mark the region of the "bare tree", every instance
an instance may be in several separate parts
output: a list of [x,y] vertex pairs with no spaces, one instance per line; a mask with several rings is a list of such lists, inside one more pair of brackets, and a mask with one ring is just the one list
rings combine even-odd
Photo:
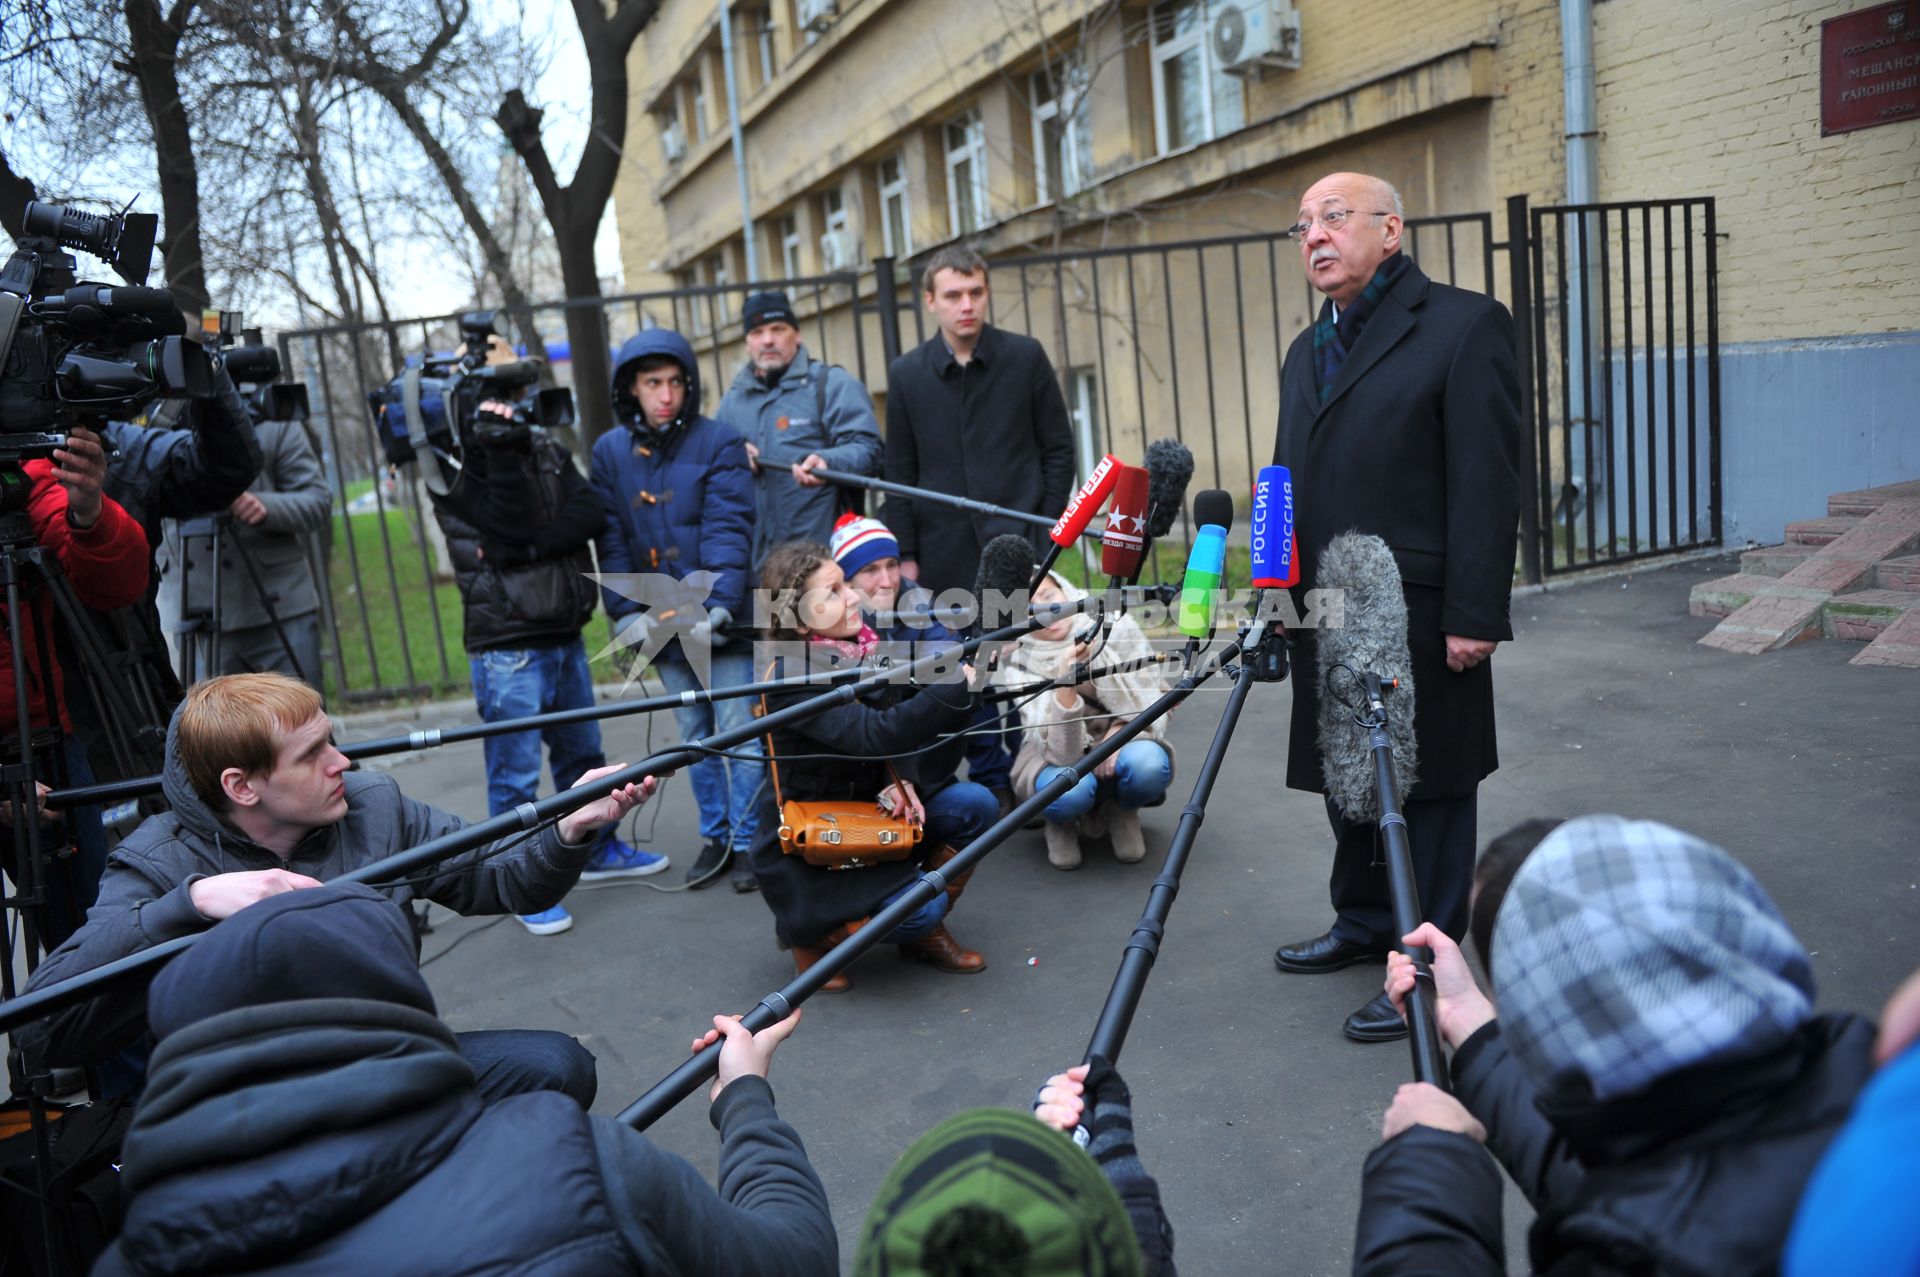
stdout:
[[612,425],[610,404],[592,390],[609,382],[610,370],[604,314],[598,305],[582,305],[602,298],[595,248],[598,228],[611,195],[625,142],[629,104],[627,57],[642,30],[658,11],[660,0],[618,0],[609,7],[604,0],[572,0],[572,7],[585,47],[590,77],[590,117],[586,141],[571,181],[561,187],[542,135],[543,110],[530,104],[520,89],[509,90],[494,117],[526,168],[553,230],[568,298],[567,325],[583,437],[590,442]]
[[164,13],[156,0],[123,0],[128,39],[127,56],[117,65],[133,78],[150,124],[162,204],[163,233],[160,240],[168,285],[182,309],[193,315],[206,308],[210,301],[201,242],[199,184],[193,137],[178,75],[184,36],[195,9],[195,0],[176,0]]

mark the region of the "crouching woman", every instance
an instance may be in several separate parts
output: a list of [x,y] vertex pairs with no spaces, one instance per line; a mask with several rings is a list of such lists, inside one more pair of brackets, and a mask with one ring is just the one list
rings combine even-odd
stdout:
[[[770,733],[765,737],[769,769],[751,861],[783,941],[790,945],[799,973],[909,889],[923,869],[938,868],[995,821],[999,808],[990,790],[952,778],[951,763],[928,765],[929,754],[947,760],[952,750],[929,750],[946,734],[966,728],[977,703],[970,666],[962,673],[921,687],[889,683]],[[771,680],[856,664],[877,646],[877,636],[863,623],[859,600],[824,545],[791,542],[770,553],[760,583],[773,603],[770,635],[776,654],[761,673]],[[842,868],[812,863],[782,827],[798,802],[855,815],[896,814],[921,827],[921,841],[903,858]],[[881,938],[907,956],[954,974],[976,973],[987,964],[982,954],[963,948],[946,928],[946,915],[963,893],[970,871]],[[819,694],[822,688],[798,688],[766,696],[766,711],[775,712]],[[823,985],[824,992],[848,988],[844,972]]]

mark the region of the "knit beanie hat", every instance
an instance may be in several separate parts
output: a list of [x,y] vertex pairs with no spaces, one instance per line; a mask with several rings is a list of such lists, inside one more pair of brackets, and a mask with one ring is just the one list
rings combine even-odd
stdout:
[[743,309],[743,333],[748,334],[761,325],[778,321],[797,326],[793,310],[786,295],[779,291],[765,291],[749,295]]
[[248,906],[213,927],[193,948],[172,962],[151,984],[147,1014],[154,1037],[162,1040],[192,1024],[239,1008],[309,999],[344,998],[385,1001],[436,1014],[435,1002],[420,971],[411,924],[398,906],[363,884],[345,883],[287,891]]
[[1816,990],[1808,956],[1758,881],[1723,849],[1663,824],[1598,814],[1569,821],[1550,834],[1519,868],[1496,915],[1492,965],[1502,1038],[1546,1099],[1577,1102],[1630,1096],[1678,1070],[1756,1057],[1783,1045],[1811,1015]]
[[1025,1277],[1105,1277],[1142,1272],[1142,1260],[1131,1222],[1117,1194],[1091,1157],[1068,1137],[1025,1113],[982,1107],[950,1118],[917,1140],[890,1172],[864,1221],[854,1272],[860,1277],[904,1277],[945,1271],[1022,1273]]
[[899,556],[899,545],[893,533],[877,519],[849,511],[840,517],[832,530],[829,549],[846,577],[850,579],[863,568],[882,558]]

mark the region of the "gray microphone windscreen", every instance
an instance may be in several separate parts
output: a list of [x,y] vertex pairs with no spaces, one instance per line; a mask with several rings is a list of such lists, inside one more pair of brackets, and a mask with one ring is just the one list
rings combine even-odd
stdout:
[[1350,821],[1369,822],[1379,819],[1380,805],[1367,733],[1354,719],[1353,711],[1365,701],[1358,674],[1374,673],[1384,682],[1397,679],[1400,686],[1386,697],[1387,726],[1400,802],[1415,783],[1418,761],[1414,725],[1415,696],[1408,639],[1408,614],[1398,567],[1386,542],[1375,536],[1347,532],[1333,539],[1320,556],[1315,584],[1319,589],[1345,592],[1339,626],[1322,626],[1317,633],[1319,712],[1318,730],[1327,796]]
[[1163,439],[1149,443],[1144,456],[1144,467],[1149,474],[1148,507],[1145,531],[1147,538],[1156,540],[1165,537],[1171,530],[1185,502],[1185,493],[1194,472],[1194,459],[1190,449],[1176,441]]

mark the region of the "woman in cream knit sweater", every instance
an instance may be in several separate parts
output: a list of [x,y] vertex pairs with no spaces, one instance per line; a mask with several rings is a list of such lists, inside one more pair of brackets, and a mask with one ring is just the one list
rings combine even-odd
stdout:
[[[1173,776],[1172,749],[1165,737],[1167,719],[1162,717],[1044,810],[1049,863],[1065,871],[1082,864],[1081,838],[1109,834],[1116,859],[1128,863],[1141,861],[1146,852],[1138,811],[1162,798]],[[1023,801],[1150,705],[1164,690],[1156,666],[1123,673],[1109,673],[1075,686],[1057,686],[1020,702],[1023,737],[1011,774],[1015,792]],[[1147,639],[1130,616],[1114,618],[1103,644],[1075,642],[1075,627],[1090,629],[1091,620],[1073,615],[1023,639],[1003,657],[994,679],[1004,687],[1060,678],[1076,664],[1091,660],[1095,669],[1111,667],[1151,653]],[[1055,572],[1033,594],[1035,604],[1078,599],[1085,593]]]

